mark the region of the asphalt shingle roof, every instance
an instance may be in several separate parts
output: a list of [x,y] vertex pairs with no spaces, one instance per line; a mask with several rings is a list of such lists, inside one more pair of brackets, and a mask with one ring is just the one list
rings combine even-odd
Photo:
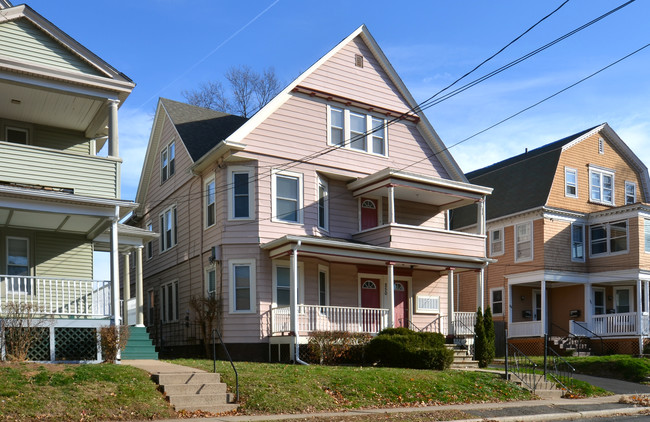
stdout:
[[220,142],[225,139],[234,132],[248,120],[246,118],[167,99],[161,97],[161,101],[178,132],[194,163]]

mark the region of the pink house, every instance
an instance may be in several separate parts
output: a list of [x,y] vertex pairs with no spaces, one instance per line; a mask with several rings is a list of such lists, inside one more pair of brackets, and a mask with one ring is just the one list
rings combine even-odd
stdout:
[[[301,344],[317,329],[375,333],[386,327],[401,326],[446,333],[471,331],[473,312],[457,313],[447,304],[454,273],[474,272],[478,290],[482,291],[482,271],[490,261],[485,250],[484,199],[491,189],[469,183],[425,116],[414,110],[417,104],[365,26],[360,27],[332,49],[248,120],[242,118],[165,99],[159,101],[137,196],[133,224],[162,234],[145,247],[144,277],[146,324],[170,328],[195,319],[190,298],[213,295],[222,305],[221,326],[224,340],[237,359],[276,359],[289,353],[292,359]],[[448,210],[475,203],[479,222],[476,234],[451,231],[448,225]]]

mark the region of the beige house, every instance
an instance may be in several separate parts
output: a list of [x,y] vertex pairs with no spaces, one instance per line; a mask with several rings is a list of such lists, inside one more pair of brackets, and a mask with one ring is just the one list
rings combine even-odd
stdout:
[[[119,198],[121,160],[118,152],[117,111],[134,87],[133,82],[26,5],[14,6],[4,0],[0,4],[0,170],[0,310],[0,319],[16,316],[16,306],[29,306],[38,318],[47,318],[44,335],[30,354],[32,360],[72,360],[95,361],[102,359],[97,344],[97,327],[119,322],[118,253],[143,244],[141,234],[131,229],[118,248],[118,219],[136,206]],[[93,251],[110,250],[112,280],[93,280]],[[0,353],[3,358],[10,352],[2,340],[4,332],[0,330]],[[99,156],[101,148],[107,149],[107,154]]]
[[[647,203],[650,186],[647,168],[607,123],[605,123],[466,175],[470,182],[492,187],[494,191],[487,202],[488,255],[499,262],[489,266],[485,274],[488,292],[483,305],[491,307],[495,320],[506,322],[511,343],[529,342],[536,339],[541,347],[543,334],[558,337],[585,336],[590,339],[592,352],[600,352],[601,347],[610,352],[640,353],[649,334],[648,293],[650,278],[650,207]],[[472,278],[461,275],[457,281],[462,293],[457,299],[458,309],[473,309],[476,305]],[[461,230],[473,231],[475,218],[471,209],[456,211],[452,218],[453,226]]]
[[[401,326],[446,333],[464,331],[473,326],[474,312],[458,313],[447,302],[449,283],[458,272],[480,273],[490,260],[486,255],[483,225],[472,234],[449,230],[447,211],[473,203],[474,213],[483,218],[483,202],[492,189],[470,184],[424,115],[413,111],[416,103],[365,26],[361,26],[331,50],[248,120],[166,99],[159,100],[136,200],[139,204],[131,223],[162,235],[147,245],[144,267],[147,324],[160,329],[169,344],[196,316],[188,303],[192,297],[214,296],[221,302],[223,337],[235,358],[264,360],[288,353],[292,356],[313,331],[324,330],[375,333],[386,327]],[[176,343],[185,346],[195,334],[187,334]]]

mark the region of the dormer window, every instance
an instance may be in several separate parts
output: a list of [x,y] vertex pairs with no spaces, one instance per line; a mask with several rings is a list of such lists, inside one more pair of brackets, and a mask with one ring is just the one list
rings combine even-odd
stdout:
[[368,114],[361,111],[353,110],[331,106],[328,106],[328,144],[341,147],[383,156],[387,156],[386,120],[381,117]]
[[614,172],[598,168],[590,167],[589,171],[590,177],[590,201],[608,205],[614,205]]

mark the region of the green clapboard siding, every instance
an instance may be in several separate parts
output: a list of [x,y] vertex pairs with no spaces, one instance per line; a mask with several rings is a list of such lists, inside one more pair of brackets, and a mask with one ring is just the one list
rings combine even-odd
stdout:
[[41,232],[34,235],[35,276],[70,278],[92,279],[93,275],[93,253],[92,244],[82,236],[77,236],[65,235],[58,233],[49,233]]
[[61,69],[93,75],[102,76],[102,74],[92,67],[53,38],[24,18],[0,23],[0,56],[26,61],[33,63],[51,66]]
[[60,129],[43,126],[37,126],[34,131],[33,145],[40,146],[70,152],[85,154],[90,154],[90,140],[84,137],[82,133],[62,130]]

